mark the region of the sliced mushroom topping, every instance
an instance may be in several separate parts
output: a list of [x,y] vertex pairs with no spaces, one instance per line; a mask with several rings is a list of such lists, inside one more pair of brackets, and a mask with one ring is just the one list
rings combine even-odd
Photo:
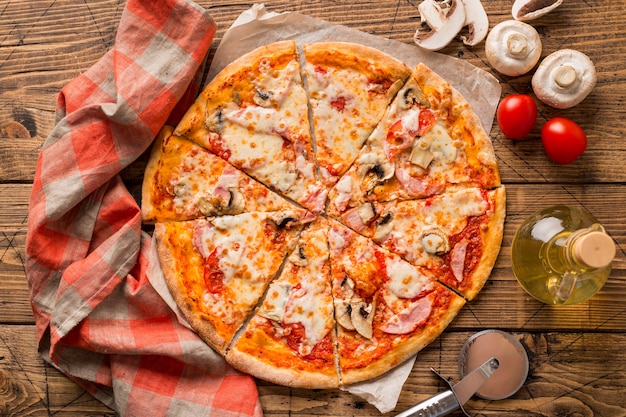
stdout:
[[370,305],[363,300],[359,300],[352,302],[351,313],[351,321],[356,331],[362,336],[368,339],[372,339],[373,331],[372,325],[375,313],[375,298]]
[[430,108],[430,103],[420,88],[410,87],[404,90],[401,96],[403,98],[400,101],[399,105],[401,109],[408,109],[416,105],[419,105],[426,108]]
[[206,124],[207,129],[212,132],[218,134],[222,131],[223,125],[223,113],[221,108],[218,108],[214,113],[207,117]]
[[302,267],[307,266],[308,263],[307,258],[304,252],[304,247],[302,246],[298,246],[291,254],[288,259],[294,265]]
[[533,68],[539,60],[542,49],[542,44],[538,33],[533,27],[525,23],[514,20],[508,20],[500,23],[493,28],[487,37],[485,48],[486,56],[491,66],[499,72],[505,75],[512,76],[517,76],[525,74]]
[[480,0],[463,0],[465,15],[465,24],[468,28],[469,33],[468,36],[460,36],[464,44],[469,46],[473,46],[481,42],[487,35],[489,28],[489,22],[488,17]]
[[548,13],[562,4],[563,0],[516,0],[513,5],[512,10],[512,15],[514,19],[522,21],[527,21],[535,19]]
[[335,298],[336,320],[341,326],[348,330],[355,330],[351,320],[352,306],[350,302],[354,294],[354,281],[347,276],[342,281],[340,285],[341,289],[342,298]]
[[448,239],[446,234],[440,229],[436,228],[424,231],[421,237],[421,242],[422,246],[427,253],[440,255],[449,251],[450,251],[450,247]]
[[296,224],[298,220],[296,216],[291,213],[287,212],[277,212],[273,213],[269,220],[273,222],[275,226],[278,230],[288,229]]
[[364,224],[366,225],[370,223],[375,219],[377,215],[376,213],[376,209],[373,203],[368,202],[360,205],[357,209],[359,216]]
[[393,221],[392,223],[393,215],[389,212],[388,212],[381,216],[379,221],[376,224],[376,228],[373,236],[373,240],[379,242],[385,239],[393,229]]
[[386,160],[382,157],[371,154],[366,158],[364,158],[364,163],[361,163],[357,172],[362,181],[361,181],[363,189],[367,192],[371,190],[377,185],[393,177],[395,169],[394,165]]
[[243,212],[245,208],[245,199],[242,193],[238,189],[230,188],[227,191],[228,199],[221,195],[214,195],[201,197],[198,201],[197,206],[201,213],[205,216],[230,215],[239,214]]
[[583,53],[575,50],[565,49],[550,54],[542,61],[532,79],[533,90],[539,100],[555,108],[564,109],[572,107],[583,101],[595,86],[597,79],[595,67],[592,61]]
[[352,311],[352,307],[349,301],[343,300],[337,300],[335,305],[336,311],[336,319],[339,324],[347,330],[355,330],[354,324],[353,326],[351,316]]
[[254,95],[253,100],[256,104],[262,107],[270,107],[272,104],[271,100],[273,96],[273,93],[269,91],[264,90],[260,88],[256,87],[255,90],[256,90],[256,94]]
[[234,188],[229,188],[228,191],[229,191],[230,199],[226,208],[224,214],[229,214],[233,215],[242,213],[244,211],[246,202],[243,195],[238,189]]
[[414,36],[414,40],[417,45],[425,49],[435,51],[443,48],[450,43],[463,27],[465,23],[465,9],[461,0],[424,0],[418,7],[422,26],[426,25],[431,29],[427,31],[418,28]]
[[426,169],[434,158],[434,154],[430,151],[428,143],[421,141],[414,141],[413,145],[409,160],[413,164],[418,166],[421,168]]

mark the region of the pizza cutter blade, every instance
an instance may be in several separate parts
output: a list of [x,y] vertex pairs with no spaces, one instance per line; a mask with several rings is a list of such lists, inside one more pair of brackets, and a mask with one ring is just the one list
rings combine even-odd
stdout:
[[526,379],[528,372],[528,358],[525,350],[519,341],[510,334],[496,330],[487,330],[477,333],[468,339],[461,350],[459,361],[459,372],[462,378],[458,383],[452,385],[444,378],[433,370],[439,376],[449,385],[449,390],[439,394],[397,415],[396,417],[436,417],[443,416],[459,408],[466,415],[463,405],[475,394],[483,398],[493,400],[503,399],[512,395],[522,386]]

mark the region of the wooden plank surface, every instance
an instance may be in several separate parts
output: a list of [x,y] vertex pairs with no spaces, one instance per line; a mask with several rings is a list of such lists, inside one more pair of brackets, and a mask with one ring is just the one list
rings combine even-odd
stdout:
[[[490,280],[477,299],[471,302],[438,340],[421,353],[401,395],[396,411],[401,411],[445,388],[430,371],[431,367],[452,378],[456,378],[456,356],[463,343],[472,333],[487,328],[500,328],[514,333],[528,350],[531,364],[529,378],[523,389],[511,399],[495,402],[473,399],[467,406],[475,414],[489,416],[626,415],[626,399],[623,395],[626,378],[626,357],[621,352],[626,343],[626,258],[624,252],[626,245],[626,141],[622,140],[626,124],[626,2],[569,0],[551,14],[532,23],[542,36],[544,56],[559,49],[572,48],[586,52],[595,63],[600,77],[592,94],[577,107],[562,111],[539,104],[538,123],[527,140],[514,142],[504,137],[496,126],[491,133],[503,180],[507,187],[507,216],[503,246]],[[99,0],[86,2],[75,0],[0,0],[0,415],[81,415],[110,416],[115,414],[39,358],[24,269],[28,200],[39,151],[53,124],[58,92],[65,84],[85,70],[113,46],[117,26],[125,2],[121,0]],[[568,204],[587,208],[605,225],[619,248],[609,282],[597,296],[582,305],[562,308],[548,307],[526,296],[511,273],[509,252],[513,234],[524,218],[535,210],[553,204]],[[416,1],[291,1],[265,1],[269,11],[295,11],[409,44],[419,23]],[[265,415],[283,416],[341,415],[372,416],[380,414],[375,408],[346,392],[298,390],[258,382]],[[571,165],[560,166],[548,161],[541,147],[538,130],[545,121],[559,114],[576,120],[588,134],[589,146],[583,157]],[[470,49],[457,40],[441,52],[465,60],[492,73],[501,83],[504,95],[530,92],[530,75],[510,78],[490,70],[482,44]],[[241,12],[252,6],[249,2],[199,1],[212,15],[219,27],[210,53],[211,57],[224,32]],[[492,25],[510,18],[510,0],[483,1]],[[131,189],[136,189],[144,165],[141,160],[123,173]],[[21,132],[1,130],[4,125],[17,122],[24,128]]]

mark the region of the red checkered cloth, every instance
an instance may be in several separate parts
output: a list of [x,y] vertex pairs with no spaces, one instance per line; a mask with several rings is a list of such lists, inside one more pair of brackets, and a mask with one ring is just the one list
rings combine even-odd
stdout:
[[146,276],[151,238],[141,230],[140,209],[120,179],[119,173],[146,150],[188,88],[204,61],[216,29],[213,21],[206,11],[190,1],[178,0],[128,0],[119,25],[114,48],[86,72],[63,88],[59,96],[57,121],[40,154],[30,204],[27,243],[27,273],[41,356],[121,415],[261,416],[262,412],[254,379],[232,369],[193,332],[181,324],[150,284]]

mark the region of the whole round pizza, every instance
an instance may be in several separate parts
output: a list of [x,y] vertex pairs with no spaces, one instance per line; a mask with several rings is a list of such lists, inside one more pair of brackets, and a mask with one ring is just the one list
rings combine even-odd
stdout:
[[505,191],[500,179],[492,144],[472,109],[456,90],[422,63],[412,69],[380,51],[349,43],[317,43],[298,46],[291,40],[260,47],[231,63],[210,82],[176,128],[162,131],[155,144],[145,173],[142,201],[143,221],[154,224],[159,257],[166,282],[183,315],[202,338],[236,368],[274,383],[296,387],[331,388],[373,378],[396,366],[432,342],[444,330],[467,301],[475,297],[488,278],[500,248],[505,214]]

